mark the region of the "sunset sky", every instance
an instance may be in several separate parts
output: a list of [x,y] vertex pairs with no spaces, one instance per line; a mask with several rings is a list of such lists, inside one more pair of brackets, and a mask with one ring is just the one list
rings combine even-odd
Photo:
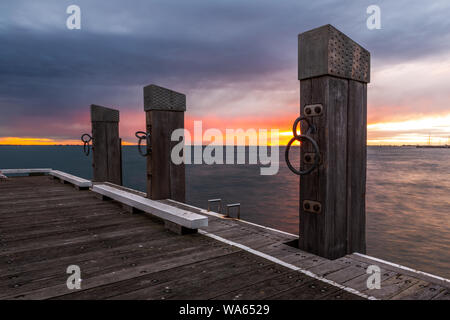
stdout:
[[[436,144],[450,144],[450,1],[372,1],[321,0],[317,1],[285,0],[133,0],[37,1],[1,0],[0,9],[0,144],[79,144],[81,133],[90,132],[89,105],[95,104],[118,108],[121,112],[121,136],[126,143],[135,143],[134,132],[144,129],[143,86],[153,83],[187,94],[186,128],[192,128],[194,120],[203,120],[203,129],[249,128],[278,129],[282,132],[288,131],[299,112],[299,82],[297,78],[297,34],[330,23],[352,38],[371,52],[371,82],[368,87],[368,144],[375,144]],[[66,9],[71,3],[81,7],[81,30],[68,30],[66,26]],[[368,30],[366,8],[374,3],[381,8],[381,30]]]

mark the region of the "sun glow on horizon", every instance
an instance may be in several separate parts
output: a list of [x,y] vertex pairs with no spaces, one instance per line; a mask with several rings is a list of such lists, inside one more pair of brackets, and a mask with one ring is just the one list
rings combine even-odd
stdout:
[[71,139],[67,139],[59,140],[47,138],[22,137],[0,137],[0,145],[81,145],[81,141]]
[[415,144],[428,144],[437,145],[450,144],[450,114],[445,114],[447,115],[426,117],[418,119],[413,119],[404,121],[386,122],[373,123],[368,125],[368,145],[392,145]]
[[[24,137],[0,137],[0,145],[25,145],[23,146],[32,145],[40,146],[51,145],[84,145],[79,139],[56,139],[46,138]],[[122,145],[134,145],[136,144],[125,141],[122,141]]]
[[[388,121],[373,123],[369,123],[367,127],[368,133],[368,137],[367,141],[368,145],[381,145],[430,144],[437,145],[450,144],[450,114],[439,116],[433,116],[402,121]],[[33,137],[0,137],[0,145],[83,145],[79,139],[64,139]],[[293,136],[292,131],[286,128],[280,128],[278,133],[279,145],[286,145]],[[133,137],[125,137],[122,141],[122,145],[137,145]],[[192,144],[209,144],[211,141],[199,141],[195,140]],[[225,132],[223,135],[223,142],[227,141]],[[269,134],[268,145],[272,145]],[[242,134],[245,136],[246,128]],[[296,140],[295,145],[299,144]],[[259,129],[255,129],[257,133]]]

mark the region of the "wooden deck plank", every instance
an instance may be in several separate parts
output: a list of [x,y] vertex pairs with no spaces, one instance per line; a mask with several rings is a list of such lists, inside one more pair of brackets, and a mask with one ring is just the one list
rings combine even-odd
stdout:
[[7,206],[0,208],[0,213],[4,213],[8,214],[17,213],[24,211],[28,211],[35,208],[56,208],[65,204],[63,203],[70,201],[74,202],[79,201],[77,202],[81,203],[85,201],[91,200],[89,196],[79,195],[73,196],[69,194],[63,196],[53,197],[49,197],[44,199],[40,199],[29,201],[25,200],[21,201],[15,201],[9,202]]
[[[35,225],[39,223],[48,223],[62,221],[68,221],[72,218],[89,218],[99,216],[110,215],[112,210],[120,214],[128,213],[125,210],[119,211],[106,203],[91,202],[87,202],[83,205],[71,206],[69,204],[59,205],[53,208],[44,209],[36,208],[36,212],[33,214],[18,212],[13,212],[7,218],[6,216],[2,219],[0,221],[4,227],[26,224]],[[83,210],[83,214],[79,212]],[[48,211],[48,215],[44,213]]]
[[[137,277],[144,274],[172,268],[205,260],[214,257],[231,253],[223,248],[211,247],[202,251],[197,248],[185,250],[182,255],[180,252],[174,254],[164,255],[156,259],[152,259],[144,264],[138,265],[130,263],[127,267],[105,273],[101,272],[93,276],[84,274],[82,288],[87,289]],[[58,285],[43,288],[22,294],[16,298],[27,299],[47,299],[70,293],[71,291],[67,289],[65,282]]]
[[449,289],[445,289],[444,291],[437,296],[431,299],[434,300],[450,300],[450,291]]
[[57,244],[68,244],[72,243],[76,246],[81,242],[83,243],[98,240],[102,240],[111,233],[117,234],[115,233],[122,230],[130,230],[130,232],[136,231],[138,233],[146,230],[142,228],[142,222],[131,221],[127,222],[117,223],[105,225],[94,228],[72,231],[69,228],[70,236],[66,236],[68,232],[58,232],[48,236],[36,238],[15,240],[15,241],[2,242],[2,246],[0,250],[0,256],[8,256],[15,255],[16,253],[33,251],[41,248],[39,244],[41,240],[43,244],[42,248],[53,248]]
[[[39,215],[46,211],[50,212],[56,210],[62,210],[68,208],[78,208],[81,215],[84,208],[90,205],[101,205],[95,200],[86,200],[83,202],[78,201],[56,202],[50,205],[48,204],[37,205],[31,208],[29,207],[25,207],[20,209],[15,207],[14,210],[8,210],[8,213],[5,212],[6,219],[13,217],[13,218],[25,215],[32,217],[32,216]],[[30,213],[31,210],[36,212]]]
[[[1,298],[31,299],[64,298],[128,297],[141,298],[212,298],[228,292],[276,277],[290,270],[270,261],[202,235],[177,236],[164,230],[163,225],[139,215],[124,214],[124,210],[116,202],[101,202],[89,192],[82,193],[70,187],[62,187],[49,179],[33,178],[31,188],[27,184],[27,179],[21,177],[20,182],[28,186],[20,191],[20,184],[16,183],[16,198],[3,208],[0,220],[5,226],[6,236],[2,238],[0,255],[3,261],[0,268],[3,272],[0,278]],[[220,221],[212,225],[226,238],[254,247],[267,246],[288,239],[285,234],[274,232],[265,233],[264,229],[256,226],[249,227],[233,220],[210,217],[209,221]],[[70,264],[79,264],[82,272],[82,291],[73,292],[67,289],[65,268]],[[155,286],[148,283],[148,279],[156,280],[161,281]],[[166,287],[174,285],[176,289],[167,294]],[[193,270],[199,271],[195,278]],[[30,192],[40,196],[30,196]]]
[[[74,232],[83,230],[87,231],[112,225],[119,224],[130,223],[124,221],[124,217],[116,214],[112,215],[106,214],[102,216],[82,217],[78,219],[52,222],[46,224],[46,228],[44,229],[41,224],[36,225],[17,226],[7,229],[7,234],[1,237],[2,241],[7,242],[30,239],[39,237],[40,238],[51,236],[60,233]],[[108,212],[106,209],[103,213]]]
[[[159,244],[162,248],[150,250],[143,249],[133,251],[118,255],[104,256],[103,253],[98,253],[96,259],[83,261],[73,260],[72,264],[79,265],[82,272],[83,286],[90,285],[97,277],[101,277],[106,274],[111,274],[128,269],[136,268],[140,266],[147,265],[166,259],[168,256],[175,255],[179,257],[185,257],[197,253],[198,251],[207,253],[221,251],[220,249],[203,245],[203,246],[194,245],[190,242],[183,246],[179,242],[177,246],[173,241],[166,239],[165,243]],[[68,265],[66,264],[51,265],[52,272],[43,272],[42,270],[34,271],[25,279],[13,279],[13,282],[21,285],[17,287],[13,286],[15,295],[47,287],[52,287],[62,285],[68,293],[69,291],[65,285],[67,277],[65,271]],[[113,281],[119,281],[121,276],[116,276]],[[37,276],[39,276],[39,280],[29,281]],[[53,294],[50,290],[48,294]]]
[[138,235],[132,243],[121,245],[118,242],[117,246],[111,247],[110,245],[107,247],[105,246],[97,250],[85,251],[78,252],[67,256],[59,256],[52,259],[41,260],[35,262],[11,266],[11,268],[2,270],[2,276],[10,276],[17,277],[22,275],[26,275],[31,272],[45,272],[49,275],[54,271],[48,267],[51,266],[59,271],[58,266],[70,265],[75,261],[79,263],[90,260],[93,261],[97,259],[101,250],[102,259],[106,259],[110,256],[120,256],[128,254],[132,252],[152,249],[159,250],[163,250],[160,244],[166,242],[166,239],[155,239],[155,237],[149,237],[145,234],[141,234],[140,236]]
[[402,274],[398,274],[381,282],[381,289],[367,289],[363,291],[378,299],[385,299],[383,300],[389,299],[407,289],[411,287],[419,282],[419,280]]
[[[151,287],[162,285],[165,291],[166,284],[169,282],[179,281],[179,285],[182,285],[182,280],[187,281],[194,281],[196,276],[210,276],[211,273],[221,275],[220,271],[233,267],[242,268],[249,264],[248,260],[241,259],[243,252],[234,251],[226,255],[215,257],[196,263],[180,266],[170,269],[155,272],[148,274],[141,275],[137,277],[86,290],[79,291],[59,297],[58,299],[85,299],[91,297],[98,299],[105,299],[121,295],[125,295],[131,292],[145,289]],[[233,259],[234,255],[240,259]],[[177,280],[173,278],[175,272]]]
[[279,242],[267,246],[258,248],[262,252],[268,254],[277,258],[285,262],[306,270],[322,264],[329,261],[329,260],[320,257],[306,252],[294,247],[288,245],[284,242]]
[[95,251],[100,249],[111,248],[118,245],[118,244],[123,245],[137,242],[142,237],[148,239],[148,237],[158,237],[162,231],[152,233],[143,227],[140,232],[133,231],[133,233],[125,232],[117,232],[108,234],[108,236],[103,235],[101,238],[89,239],[85,241],[66,244],[62,245],[56,243],[53,247],[43,248],[38,248],[34,250],[28,250],[6,255],[6,259],[1,259],[0,270],[6,268],[10,269],[14,265],[25,263],[29,263],[58,258],[91,251]]
[[264,247],[260,247],[258,250],[262,252],[281,259],[286,262],[299,260],[314,257],[314,255],[303,251],[297,248],[287,245],[284,243],[274,243]]
[[37,187],[25,188],[19,188],[19,187],[11,189],[1,189],[0,198],[0,203],[7,201],[12,201],[20,199],[30,199],[30,200],[38,198],[49,193],[56,195],[63,195],[68,193],[67,186],[59,184],[56,186],[50,186],[47,190],[43,191]]
[[430,283],[437,284],[450,289],[450,281],[448,280],[440,279],[439,277],[431,276],[427,274],[410,270],[406,268],[401,268],[394,266],[390,264],[383,263],[382,261],[373,260],[370,256],[363,256],[355,254],[347,256],[347,257],[374,265],[377,265],[383,269],[388,270],[409,276],[419,280],[422,280]]
[[[215,215],[208,215],[209,226],[202,229],[219,237],[253,249],[270,256],[260,256],[236,247],[201,234],[177,235],[166,230],[160,221],[141,214],[130,214],[116,201],[100,201],[91,191],[79,191],[71,186],[61,184],[44,176],[11,178],[5,183],[0,183],[0,222],[2,229],[0,236],[0,299],[248,299],[313,299],[348,300],[361,298],[334,286],[289,268],[297,267],[373,296],[383,299],[448,299],[448,288],[382,266],[382,290],[368,290],[366,283],[368,276],[365,272],[369,262],[351,255],[332,261],[302,251],[286,244],[296,238],[291,235],[233,219],[228,219]],[[66,285],[67,276],[66,269],[71,263],[81,267],[82,290],[69,290]],[[204,210],[181,204],[175,204],[178,208],[205,215]],[[165,204],[175,205],[173,201],[161,200]],[[292,266],[278,264],[277,259]]]
[[270,232],[266,232],[266,229],[258,228],[254,226],[241,224],[237,223],[233,228],[229,228],[215,231],[214,234],[225,238],[233,241],[241,238],[247,235],[252,235],[266,238],[272,240],[272,242],[286,242],[290,240],[290,237],[284,234],[280,233]]
[[[234,273],[240,273],[253,269],[254,262],[250,254],[240,251],[235,251],[227,255],[215,257],[199,262],[192,264],[184,265],[169,269],[141,276],[137,279],[131,279],[92,289],[81,292],[74,293],[76,298],[85,298],[91,296],[104,298],[125,299],[155,299],[168,298],[180,290],[184,290],[189,284],[196,283],[200,281],[207,281],[204,279],[218,279],[225,278]],[[71,294],[62,298],[72,299]]]
[[346,268],[338,270],[329,274],[325,276],[325,278],[336,282],[339,283],[345,283],[360,276],[365,275],[370,276],[366,274],[367,267],[370,265],[360,262],[362,263],[356,263],[351,265]]
[[265,299],[298,286],[302,286],[307,283],[311,283],[313,279],[297,271],[291,271],[273,278],[267,279],[239,289],[228,292],[213,298],[216,300],[260,300]]
[[[345,286],[352,288],[361,292],[366,291],[367,295],[372,295],[373,292],[379,290],[377,289],[368,290],[367,283],[368,278],[370,275],[365,273],[361,275],[350,279],[349,280],[342,283]],[[380,273],[381,281],[381,285],[386,281],[396,275],[396,273],[388,270],[385,270],[381,269],[381,275]]]
[[3,181],[0,184],[0,189],[9,189],[15,186],[23,187],[32,186],[41,186],[43,182],[49,181],[49,177],[47,176],[15,176]]
[[9,272],[5,276],[13,275],[14,281],[24,281],[28,278],[30,273],[39,274],[40,277],[56,274],[60,274],[67,266],[75,262],[80,265],[83,265],[83,271],[90,271],[96,268],[102,268],[106,265],[106,269],[113,267],[114,264],[126,262],[124,264],[137,264],[139,258],[145,259],[149,257],[158,257],[170,254],[177,254],[177,251],[184,251],[193,247],[192,243],[197,239],[186,239],[180,244],[170,238],[157,238],[151,240],[137,239],[142,241],[125,246],[119,246],[112,249],[104,249],[97,251],[65,257],[59,257],[55,259],[42,261],[35,263],[23,265],[20,269],[16,268]]
[[343,291],[337,291],[339,292],[334,292],[319,299],[322,300],[365,300],[365,299],[361,297],[351,293]]
[[128,235],[148,231],[148,229],[139,222],[135,222],[129,225],[125,224],[121,226],[114,226],[110,228],[113,230],[98,234],[78,235],[75,233],[72,235],[62,234],[64,235],[56,235],[57,239],[44,239],[38,242],[34,241],[24,243],[23,245],[19,244],[13,248],[5,248],[0,252],[0,256],[10,255],[23,252],[31,252],[38,253],[38,251],[43,253],[49,249],[57,249],[64,250],[64,246],[68,246],[72,245],[77,246],[82,243],[86,243],[90,241],[99,239],[102,240],[123,235]]
[[244,272],[236,272],[234,269],[232,274],[230,273],[228,277],[220,279],[216,277],[213,279],[204,280],[196,282],[192,282],[187,286],[180,290],[170,296],[170,299],[187,299],[206,300],[210,299],[237,289],[243,288],[258,282],[273,278],[289,271],[290,269],[268,262],[253,264],[250,271]]
[[337,271],[347,268],[350,264],[345,263],[350,261],[346,261],[341,258],[336,260],[330,261],[325,262],[312,267],[308,269],[308,270],[321,277],[325,277],[330,274]]
[[317,300],[329,295],[336,293],[341,292],[338,288],[317,280],[312,280],[312,281],[285,291],[275,295],[268,297],[268,299],[273,300]]
[[430,300],[436,297],[440,294],[445,291],[445,288],[435,284],[431,284],[421,280],[417,283],[405,290],[396,295],[391,298],[393,300]]
[[[129,213],[125,210],[120,210],[119,208],[110,206],[106,203],[87,203],[86,206],[66,207],[60,207],[48,209],[48,215],[46,215],[44,210],[39,214],[35,213],[35,215],[23,214],[16,214],[8,218],[1,221],[2,226],[14,228],[17,225],[25,225],[24,228],[28,224],[33,226],[44,223],[46,224],[51,223],[65,222],[69,224],[71,220],[77,219],[81,220],[94,219],[101,216],[118,216]],[[79,211],[83,211],[83,213],[79,213]]]
[[291,256],[282,260],[302,269],[306,270],[311,268],[322,264],[327,262],[328,260],[317,256],[313,256],[306,258],[302,258],[302,256],[300,256],[294,255],[296,256]]

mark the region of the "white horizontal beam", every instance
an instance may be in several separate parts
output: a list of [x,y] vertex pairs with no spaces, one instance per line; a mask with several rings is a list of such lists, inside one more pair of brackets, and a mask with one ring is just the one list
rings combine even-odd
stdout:
[[84,179],[67,173],[56,170],[52,170],[49,174],[56,177],[60,179],[68,182],[79,187],[85,188],[90,187],[92,186],[92,182],[89,180]]
[[196,229],[208,226],[208,218],[204,216],[168,205],[122,190],[103,184],[97,184],[92,187],[92,191],[122,203],[158,217],[164,220],[166,220],[190,229]]
[[6,175],[9,174],[21,174],[40,173],[49,173],[53,170],[50,168],[32,168],[28,169],[0,169],[0,172]]

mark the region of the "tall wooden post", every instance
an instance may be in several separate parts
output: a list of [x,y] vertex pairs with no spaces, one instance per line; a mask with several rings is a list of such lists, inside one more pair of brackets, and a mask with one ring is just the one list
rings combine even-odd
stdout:
[[91,105],[92,136],[93,152],[93,181],[105,182],[109,182],[120,185],[122,184],[121,142],[119,135],[119,111],[117,110],[95,105]]
[[[365,212],[367,109],[367,84],[370,80],[370,53],[331,25],[326,25],[299,35],[299,50],[298,75],[300,82],[300,115],[308,117],[317,128],[317,132],[311,135],[318,143],[321,153],[320,166],[310,174],[300,177],[300,220],[299,245],[301,249],[331,259],[335,259],[353,252],[364,253],[366,249],[365,234]],[[311,144],[304,142],[301,148],[301,166],[308,168],[308,152],[314,152]],[[302,132],[306,132],[308,124],[301,122]]]
[[154,200],[165,199],[171,199],[182,202],[185,202],[185,168],[184,163],[178,164],[174,164],[171,159],[171,148],[180,142],[171,140],[172,133],[175,129],[184,128],[184,113],[186,110],[186,95],[158,86],[152,84],[148,86],[144,87],[144,109],[146,113],[146,127],[147,131],[151,136],[151,151],[147,157],[147,197]]

